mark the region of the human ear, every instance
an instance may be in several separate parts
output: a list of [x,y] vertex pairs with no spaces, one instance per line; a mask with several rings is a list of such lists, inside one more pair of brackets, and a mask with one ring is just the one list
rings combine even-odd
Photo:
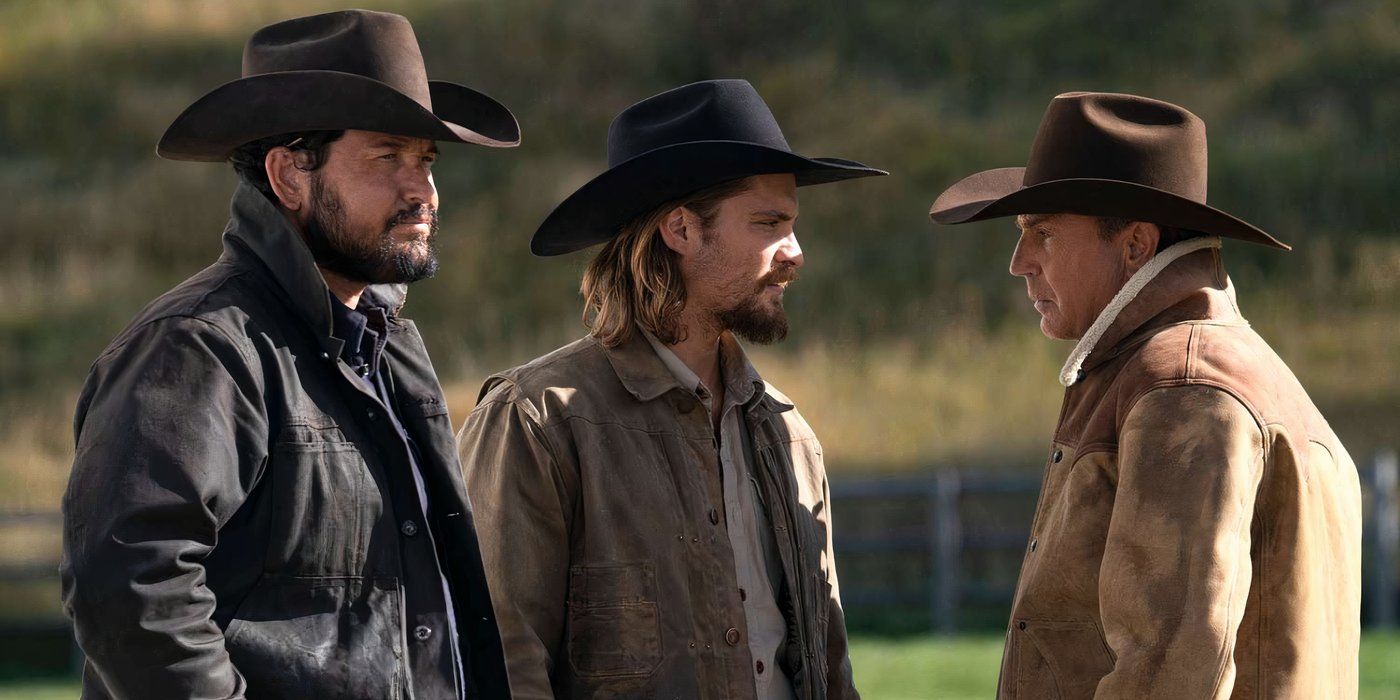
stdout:
[[1155,254],[1160,235],[1160,229],[1156,224],[1141,222],[1134,222],[1128,226],[1124,242],[1124,262],[1130,273],[1142,268]]
[[290,211],[299,211],[306,205],[309,198],[310,180],[310,173],[298,166],[296,153],[285,147],[277,147],[268,151],[264,161],[264,165],[270,185],[280,205]]
[[685,256],[693,252],[698,245],[699,241],[698,229],[693,214],[683,207],[677,207],[664,215],[659,224],[659,231],[666,246],[681,256]]

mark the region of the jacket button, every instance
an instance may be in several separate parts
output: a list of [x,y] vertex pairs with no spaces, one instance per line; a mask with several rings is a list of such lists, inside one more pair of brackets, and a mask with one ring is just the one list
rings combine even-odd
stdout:
[[725,641],[732,646],[736,646],[740,640],[740,634],[737,628],[730,627],[725,634]]
[[419,641],[425,641],[431,636],[432,631],[428,626],[420,625],[413,630],[414,637]]
[[763,662],[764,661],[760,660],[756,662],[756,670],[758,674],[763,674],[765,667]]
[[717,510],[712,508],[709,512],[709,519],[712,525],[718,525],[719,521],[719,516]]
[[1027,627],[1026,622],[1023,620],[1017,622],[1017,628],[1024,631]]
[[1030,543],[1029,548],[1031,552],[1035,551],[1037,547],[1038,541],[1037,539],[1033,538]]
[[418,527],[414,521],[410,520],[406,520],[402,524],[400,529],[403,534],[410,537],[414,536],[418,531]]
[[1055,449],[1052,454],[1052,459],[1053,463],[1059,463],[1063,458],[1063,452],[1059,449]]
[[329,361],[330,357],[329,353],[324,351],[320,353],[320,359],[324,361]]

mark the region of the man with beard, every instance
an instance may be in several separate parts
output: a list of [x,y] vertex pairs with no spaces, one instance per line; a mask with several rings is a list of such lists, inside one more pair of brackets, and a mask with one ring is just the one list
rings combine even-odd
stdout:
[[819,442],[788,399],[758,376],[734,336],[762,344],[781,340],[788,331],[782,296],[804,261],[795,234],[798,186],[884,174],[848,160],[804,158],[791,152],[769,110],[751,86],[743,80],[717,80],[683,86],[630,106],[613,121],[608,138],[608,169],[561,203],[533,236],[532,251],[552,256],[603,243],[582,279],[590,336],[488,380],[458,439],[470,494],[479,505],[480,536],[516,697],[855,698],[831,544],[829,498]]
[[243,78],[203,96],[175,120],[159,143],[158,154],[177,160],[231,161],[240,176],[220,260],[148,305],[93,364],[76,409],[76,458],[64,503],[63,601],[85,656],[84,697],[160,698],[508,698],[506,670],[442,392],[414,324],[398,315],[406,284],[434,274],[438,198],[431,173],[439,140],[512,147],[520,139],[514,117],[501,104],[464,86],[427,80],[412,27],[398,14],[347,11],[290,20],[258,30],[245,47]]
[[1289,247],[1260,229],[1206,204],[1206,129],[1201,119],[1177,105],[1132,95],[1077,92],[1057,96],[1046,111],[1026,166],[983,171],[954,184],[933,203],[932,218],[946,225],[1015,215],[1020,234],[1009,269],[1023,279],[1047,337],[1078,341],[1058,378],[1066,388],[1012,608],[998,691],[998,698],[1355,698],[1360,609],[1361,507],[1357,470],[1343,446],[1290,370],[1242,316],[1220,254],[1223,237],[1285,250]]

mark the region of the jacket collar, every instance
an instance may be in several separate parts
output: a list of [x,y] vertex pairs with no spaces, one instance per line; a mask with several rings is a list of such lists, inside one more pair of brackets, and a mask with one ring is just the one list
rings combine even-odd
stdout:
[[[651,401],[673,389],[694,390],[694,386],[685,387],[638,328],[626,340],[614,347],[600,346],[624,387],[639,401]],[[779,400],[767,391],[769,387],[749,361],[740,344],[730,333],[726,332],[720,337],[720,348],[727,401],[748,404],[757,396],[773,401],[772,409],[776,412],[793,408],[785,399]]]
[[1218,248],[1210,248],[1189,253],[1168,265],[1122,308],[1107,329],[1091,347],[1082,364],[1082,372],[1087,372],[1145,340],[1166,326],[1189,321],[1245,322],[1239,311],[1233,286],[1224,269]]
[[[265,266],[284,293],[285,302],[327,343],[325,349],[334,356],[339,354],[339,343],[330,343],[333,333],[329,290],[308,248],[300,235],[282,213],[261,193],[247,184],[240,182],[230,203],[231,219],[224,233],[225,255],[234,254],[240,248],[250,253]],[[407,285],[391,285],[373,285],[367,288],[361,303],[385,308],[395,317],[405,301]]]

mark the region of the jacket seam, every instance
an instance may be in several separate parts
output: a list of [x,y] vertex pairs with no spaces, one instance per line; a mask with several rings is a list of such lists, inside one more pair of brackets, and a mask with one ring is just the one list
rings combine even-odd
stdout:
[[1191,324],[1189,331],[1187,341],[1185,363],[1184,361],[1182,380],[1187,380],[1194,375],[1195,370],[1199,325],[1197,324]]
[[[239,350],[240,355],[251,362],[255,359],[245,351],[244,344],[235,339],[215,322],[205,317],[205,312],[197,310],[214,293],[222,290],[231,282],[244,276],[248,272],[235,268],[234,272],[221,278],[217,282],[206,289],[195,299],[178,307],[147,319],[123,332],[121,340],[105,349],[93,363],[97,365],[127,346],[137,333],[162,321],[185,318],[199,321],[216,329]],[[220,260],[210,267],[223,265],[233,267],[231,263]]]
[[[1188,377],[1179,379],[1175,378],[1161,379],[1148,384],[1136,392],[1126,404],[1126,409],[1122,414],[1125,418],[1145,395],[1158,389],[1166,388],[1192,386],[1203,386],[1216,389],[1230,396],[1240,403],[1250,414],[1254,420],[1257,428],[1262,430],[1264,426],[1269,424],[1262,415],[1239,391],[1228,385],[1218,381]],[[1117,431],[1121,433],[1122,423],[1117,424]]]
[[[1217,661],[1218,667],[1217,675],[1212,694],[1217,696],[1223,685],[1227,669],[1234,656],[1234,646],[1238,638],[1238,628],[1229,625],[1226,629],[1226,638]],[[1255,425],[1261,464],[1260,472],[1261,484],[1269,453],[1265,448],[1267,443],[1266,436],[1267,426],[1256,419]],[[1235,613],[1234,602],[1240,579],[1237,569],[1231,572],[1230,594],[1226,620],[1227,624],[1234,618]],[[1238,556],[1240,530],[1245,527],[1248,522],[1252,522],[1253,509],[1241,514],[1233,536],[1236,552]],[[1254,416],[1248,405],[1242,400],[1230,394],[1234,398]],[[1256,506],[1258,500],[1256,495]]]

